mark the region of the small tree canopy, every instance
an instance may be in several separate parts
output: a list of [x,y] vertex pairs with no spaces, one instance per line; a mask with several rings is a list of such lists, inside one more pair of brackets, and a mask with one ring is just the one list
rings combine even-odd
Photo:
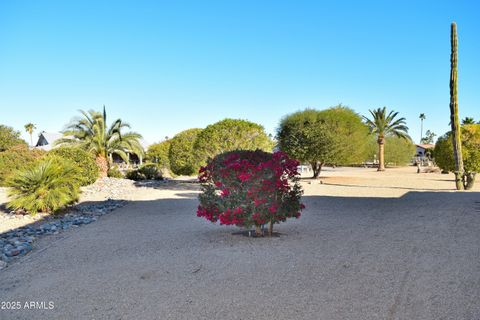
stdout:
[[158,164],[159,167],[164,168],[170,169],[169,154],[170,147],[171,143],[171,140],[167,140],[149,146],[148,149],[146,156],[148,161]]
[[198,136],[203,130],[195,128],[183,131],[176,135],[171,141],[169,152],[169,158],[170,168],[173,173],[177,175],[192,175],[198,173],[199,166],[196,158],[194,152],[194,144]]
[[[464,168],[466,172],[476,172],[480,171],[480,124],[471,124],[469,125],[465,125],[461,127],[462,131],[462,152],[464,164]],[[455,169],[451,132],[448,132],[438,139],[434,151],[435,163],[443,170],[453,172]]]
[[200,165],[205,165],[208,159],[212,159],[219,154],[230,151],[241,150],[251,150],[253,151],[258,149],[269,152],[273,149],[273,142],[267,135],[261,125],[249,121],[236,119],[225,119],[214,124],[208,126],[199,134],[195,144],[195,152]]
[[340,105],[335,107],[320,111],[312,109],[308,109],[290,114],[283,118],[277,131],[277,137],[280,149],[288,154],[292,157],[301,161],[310,163],[314,170],[314,177],[318,176],[318,174],[323,164],[350,164],[364,161],[366,156],[368,135],[368,127],[362,122],[362,118],[351,109]]
[[27,143],[21,138],[20,137],[21,133],[8,126],[0,124],[0,152],[8,149],[14,146],[19,145],[27,145]]
[[424,137],[421,139],[420,143],[425,144],[433,144],[435,139],[436,135],[435,133],[429,130],[427,130]]

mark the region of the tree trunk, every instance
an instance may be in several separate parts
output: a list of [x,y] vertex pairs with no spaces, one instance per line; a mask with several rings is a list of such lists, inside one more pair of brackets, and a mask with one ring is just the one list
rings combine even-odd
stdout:
[[106,158],[102,156],[97,156],[96,161],[96,163],[99,169],[99,174],[101,178],[106,177],[107,177],[109,167],[107,158]]
[[420,144],[424,143],[422,142],[423,138],[423,119],[421,119],[421,135]]
[[312,167],[313,173],[313,178],[316,179],[318,178],[321,171],[322,167],[324,163],[322,162],[314,161],[310,163]]
[[261,228],[261,226],[255,226],[255,232],[256,236],[262,236],[263,234]]
[[458,110],[457,85],[457,39],[456,24],[452,22],[451,29],[451,66],[450,89],[450,120],[452,132],[452,140],[455,165],[455,174],[456,190],[464,190],[464,185],[463,180],[464,170],[462,154],[461,131]]
[[274,223],[273,219],[271,219],[269,225],[269,229],[268,233],[269,231],[269,236],[272,237],[273,235],[273,227]]
[[384,137],[379,137],[377,141],[379,150],[379,163],[377,171],[385,171],[385,167],[384,150],[385,141]]
[[457,191],[458,190],[464,190],[464,173],[459,171],[455,171],[454,173],[455,179],[455,183]]
[[33,148],[33,137],[31,132],[30,134],[30,138],[31,142],[30,146]]

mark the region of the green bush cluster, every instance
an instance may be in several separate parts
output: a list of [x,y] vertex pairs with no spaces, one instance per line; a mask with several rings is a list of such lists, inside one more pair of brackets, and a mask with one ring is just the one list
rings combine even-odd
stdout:
[[40,212],[55,212],[64,207],[78,201],[80,190],[79,172],[78,167],[71,162],[63,158],[52,156],[38,162],[29,168],[19,171],[8,180],[7,185],[9,188],[8,194],[11,199],[7,206],[13,210],[17,210],[22,209],[29,213],[34,214]]
[[[471,124],[469,125],[465,125],[461,127],[462,149],[464,168],[467,173],[472,172],[480,172],[480,124]],[[453,172],[455,169],[455,163],[453,155],[453,149],[451,132],[447,132],[437,140],[433,154],[437,165],[445,172]]]
[[97,179],[99,175],[99,169],[95,161],[93,154],[87,152],[77,147],[60,147],[52,150],[48,152],[47,157],[59,157],[71,161],[73,165],[77,167],[79,176],[78,180],[81,186],[85,186],[94,183]]
[[20,132],[15,130],[11,127],[3,125],[0,125],[0,152],[6,151],[12,147],[20,145],[26,147],[27,143],[20,137]]
[[281,120],[280,125],[277,131],[277,136],[280,150],[284,151],[291,157],[305,163],[309,163],[312,167],[315,179],[320,173],[322,168],[325,164],[346,165],[363,162],[367,156],[367,144],[369,131],[367,126],[362,122],[362,118],[351,109],[340,105],[324,110],[307,109],[288,115]]
[[[410,140],[401,138],[394,136],[389,136],[385,138],[385,152],[384,150],[385,164],[388,166],[401,166],[410,164],[411,160],[415,156],[416,152],[416,148],[414,143]],[[377,155],[378,147],[377,140],[375,136],[369,136],[368,139],[368,157],[364,160],[370,160],[374,159],[374,155]]]
[[198,167],[206,164],[209,159],[212,159],[219,154],[230,151],[241,150],[248,150],[252,151],[259,150],[271,152],[274,146],[273,142],[265,132],[263,126],[246,120],[238,119],[228,119],[228,118],[207,126],[202,132],[200,132],[194,144],[194,149]]
[[156,164],[146,164],[139,168],[139,169],[128,171],[125,177],[128,179],[136,181],[145,180],[162,180],[163,178],[161,172]]
[[236,119],[225,119],[208,126],[204,129],[190,129],[180,132],[172,139],[153,146],[149,148],[149,160],[162,164],[168,163],[171,172],[176,175],[194,175],[198,173],[199,168],[217,155],[225,152],[239,150],[261,150],[269,152],[273,149],[274,143],[266,134],[263,127],[255,123],[244,120]]
[[4,151],[0,152],[0,186],[4,186],[8,178],[17,171],[27,168],[32,166],[45,155],[44,151],[35,149],[31,150],[24,144],[11,147]]
[[196,129],[191,129],[181,132],[174,137],[171,142],[169,152],[169,156],[170,168],[173,173],[177,175],[185,175],[189,176],[197,173],[199,168],[198,161],[195,154],[194,149],[194,144],[196,140],[202,129],[198,129],[194,128]]
[[124,175],[116,166],[111,166],[107,172],[107,176],[111,178],[122,178],[126,177]]
[[167,140],[149,146],[146,156],[146,160],[152,163],[157,164],[161,168],[170,169],[169,152],[170,150],[171,140]]

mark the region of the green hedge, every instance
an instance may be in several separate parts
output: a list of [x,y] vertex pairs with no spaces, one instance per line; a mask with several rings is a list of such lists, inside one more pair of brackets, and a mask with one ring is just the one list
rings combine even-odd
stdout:
[[0,152],[0,186],[5,186],[7,179],[14,173],[18,170],[21,170],[32,166],[39,160],[44,157],[45,153],[44,151],[35,149],[31,150],[25,145],[18,145],[8,149],[5,151]]
[[200,167],[195,155],[194,150],[194,144],[200,132],[203,130],[195,128],[183,131],[177,134],[171,141],[169,152],[169,156],[170,170],[176,175],[186,175],[188,176],[197,174]]
[[79,182],[81,186],[85,186],[94,183],[97,179],[99,175],[99,170],[97,164],[96,166],[95,158],[93,155],[81,149],[74,147],[60,147],[52,150],[48,152],[48,156],[59,157],[70,161],[78,168],[79,176]]

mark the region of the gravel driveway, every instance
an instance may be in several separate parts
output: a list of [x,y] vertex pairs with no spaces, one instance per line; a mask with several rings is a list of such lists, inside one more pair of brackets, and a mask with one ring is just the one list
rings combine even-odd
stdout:
[[[216,226],[195,216],[196,201],[194,193],[183,198],[135,201],[90,225],[39,240],[36,250],[0,273],[0,299],[5,307],[7,302],[20,302],[22,310],[0,310],[0,319],[304,319],[406,319],[480,319],[480,193],[409,192],[399,198],[305,196],[306,209],[301,219],[278,226],[281,237],[256,239],[231,234],[238,229]],[[33,309],[25,309],[25,302],[37,302]],[[42,306],[53,309],[39,310]]]

